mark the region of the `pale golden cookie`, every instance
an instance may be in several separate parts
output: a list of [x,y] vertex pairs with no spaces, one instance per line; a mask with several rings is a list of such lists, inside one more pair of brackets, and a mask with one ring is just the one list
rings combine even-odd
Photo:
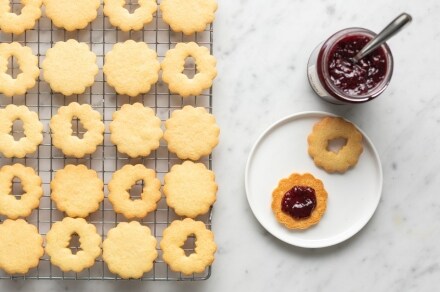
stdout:
[[0,31],[6,33],[21,34],[26,30],[34,27],[36,22],[41,16],[41,10],[42,0],[21,0],[20,2],[22,6],[21,12],[18,14],[11,12],[12,9],[10,0],[0,0]]
[[[38,114],[29,110],[25,105],[18,106],[10,104],[3,109],[0,109],[0,152],[6,157],[15,157],[22,158],[29,154],[34,153],[43,140],[43,124],[39,121]],[[12,134],[13,122],[20,119],[23,123],[24,138],[22,136],[19,140],[15,140]]]
[[166,131],[165,129],[164,138],[168,143],[168,147],[169,151],[174,153],[181,159],[186,159],[197,160],[201,157],[210,154],[215,146],[218,144],[220,129],[216,123],[215,117],[207,112],[205,108],[201,107],[195,108],[191,106],[186,106],[181,110],[176,110],[172,113],[170,118],[165,123]]
[[[312,175],[308,173],[302,174],[293,173],[288,178],[284,178],[279,181],[278,185],[272,194],[272,205],[271,203],[272,210],[277,220],[289,229],[306,229],[318,223],[321,219],[325,212],[327,204],[327,193],[321,180],[317,179]],[[312,188],[315,192],[316,200],[316,205],[309,217],[305,218],[297,219],[282,211],[282,201],[285,194],[295,186],[299,186]]]
[[[39,206],[40,200],[43,194],[42,181],[32,168],[24,166],[20,164],[15,164],[13,165],[5,165],[0,170],[0,215],[4,215],[11,219],[15,219],[19,217],[26,217],[30,215],[33,209],[37,208]],[[24,193],[18,201],[12,193],[11,195],[14,176],[20,179]]]
[[172,30],[178,32],[182,32],[187,35],[205,30],[206,26],[214,21],[216,11],[218,6],[215,0],[162,0],[160,6],[163,19],[167,24],[169,24]]
[[[356,165],[361,154],[363,152],[362,135],[353,124],[339,117],[325,117],[314,125],[312,132],[308,137],[308,153],[313,159],[315,164],[330,173],[336,172],[343,173],[355,165]],[[343,138],[347,140],[345,145],[336,153],[327,149],[328,145],[330,141],[339,138]]]
[[[212,231],[208,230],[203,222],[194,220],[187,217],[186,219],[173,221],[170,226],[163,231],[163,237],[160,243],[160,246],[163,251],[163,259],[170,267],[175,272],[181,272],[186,275],[203,272],[207,266],[211,265],[214,260],[214,254],[217,249]],[[196,237],[194,252],[187,257],[182,247],[187,239],[192,234]]]
[[6,219],[3,223],[0,224],[0,269],[2,269],[9,274],[25,274],[32,268],[38,266],[39,260],[44,254],[43,243],[43,238],[38,232],[37,227],[21,219],[15,220]]
[[[86,104],[81,105],[75,102],[65,106],[60,107],[57,114],[52,117],[50,121],[50,126],[53,145],[62,151],[64,155],[79,158],[96,151],[96,147],[103,142],[103,135],[105,128],[102,118],[99,112],[95,111],[90,105]],[[78,118],[86,130],[82,138],[73,135],[72,124],[72,120],[75,116]]]
[[157,55],[155,51],[149,48],[147,44],[143,42],[136,42],[132,40],[129,40],[123,43],[118,43],[114,45],[111,51],[106,54],[103,70],[108,84],[113,87],[118,94],[125,94],[131,96],[136,96],[147,92],[152,88],[150,87],[158,81],[158,73],[160,69],[160,64],[157,59]]
[[124,153],[131,157],[147,156],[154,150],[158,148],[160,144],[159,142],[163,135],[163,132],[161,128],[161,120],[157,117],[152,109],[148,107],[144,107],[141,103],[136,103],[132,105],[128,104],[123,105],[120,110],[113,113],[113,121],[110,123],[111,141],[116,145],[119,152]]
[[149,23],[153,20],[153,15],[157,9],[157,4],[155,0],[139,0],[138,3],[139,7],[131,14],[124,6],[128,1],[124,0],[104,0],[104,13],[108,18],[111,24],[119,28],[123,31],[135,30],[139,30],[143,28],[145,24]]
[[[201,94],[206,89],[211,88],[213,80],[217,76],[216,63],[216,59],[210,53],[208,48],[200,46],[193,42],[188,43],[178,43],[175,48],[168,51],[161,65],[163,71],[162,76],[163,81],[168,84],[169,90],[173,93],[177,93],[183,97],[187,97],[192,95],[196,96]],[[195,61],[197,71],[193,78],[188,78],[188,76],[183,73],[184,69],[185,61],[187,57],[193,57]]]
[[200,163],[194,163],[190,161],[186,161],[179,165],[174,165],[169,173],[165,175],[164,182],[164,193],[166,196],[167,205],[173,208],[178,215],[193,218],[199,215],[207,213],[209,211],[210,207],[216,200],[216,194],[218,187],[215,181],[215,177],[214,172],[208,170],[204,164]]
[[64,169],[57,170],[51,184],[51,198],[56,204],[57,209],[66,213],[70,217],[86,217],[91,213],[98,210],[100,203],[104,198],[103,185],[104,187],[103,181],[98,176],[95,170],[89,169],[84,165],[66,165]]
[[[34,87],[39,74],[38,59],[32,52],[31,48],[23,46],[16,42],[11,43],[0,43],[0,92],[7,96],[21,95],[26,93],[27,90]],[[8,59],[11,57],[16,58],[19,68],[22,72],[20,73],[14,79],[11,75],[7,74],[8,66]]]
[[[161,195],[160,190],[161,182],[156,177],[155,171],[147,168],[141,164],[135,165],[126,165],[120,169],[113,173],[112,177],[108,185],[109,192],[108,197],[109,201],[111,202],[116,213],[122,213],[127,219],[136,218],[144,218],[149,212],[154,211],[157,207],[157,203],[160,199]],[[129,190],[135,185],[138,180],[142,180],[144,184],[141,196],[141,199],[131,200]]]
[[95,76],[97,75],[99,70],[96,62],[97,58],[95,54],[91,52],[89,46],[85,43],[80,43],[75,40],[71,39],[65,42],[58,42],[51,48],[47,50],[46,57],[42,63],[43,75],[45,81],[48,82],[53,91],[62,93],[64,95],[69,96],[75,94],[81,94],[94,83]]
[[109,231],[106,238],[103,243],[103,259],[112,273],[118,274],[121,278],[126,279],[132,278],[135,279],[141,278],[144,273],[149,271],[153,268],[153,264],[158,255],[156,248],[157,241],[147,226],[143,226],[137,221],[125,222],[120,223]]
[[[101,253],[101,237],[97,232],[95,227],[93,224],[89,224],[82,218],[71,218],[67,217],[60,221],[54,223],[46,236],[46,253],[50,256],[50,260],[53,265],[57,266],[64,272],[74,271],[75,272],[79,272],[94,265],[96,259]],[[74,255],[69,247],[72,234],[78,234],[80,245],[80,249]]]
[[66,29],[67,31],[71,31],[84,28],[97,17],[97,11],[100,5],[100,0],[43,0],[46,16],[51,19],[54,25]]

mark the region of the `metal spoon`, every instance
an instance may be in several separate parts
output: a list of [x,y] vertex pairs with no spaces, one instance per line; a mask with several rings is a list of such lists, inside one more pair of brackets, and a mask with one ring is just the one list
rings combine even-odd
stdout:
[[352,61],[356,63],[361,59],[372,52],[401,30],[403,27],[412,21],[412,17],[406,13],[402,13],[396,18],[375,37],[370,41],[358,52],[356,56],[352,58]]

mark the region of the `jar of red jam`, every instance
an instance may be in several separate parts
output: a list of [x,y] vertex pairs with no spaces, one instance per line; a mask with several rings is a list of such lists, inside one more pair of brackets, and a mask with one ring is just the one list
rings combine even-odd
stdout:
[[337,104],[346,104],[361,103],[369,101],[375,98],[385,90],[389,83],[392,75],[393,67],[393,60],[391,52],[387,44],[384,44],[368,55],[356,62],[351,59],[376,35],[374,32],[361,28],[347,28],[336,33],[317,47],[311,55],[308,64],[308,78],[311,86],[318,95],[327,101]]

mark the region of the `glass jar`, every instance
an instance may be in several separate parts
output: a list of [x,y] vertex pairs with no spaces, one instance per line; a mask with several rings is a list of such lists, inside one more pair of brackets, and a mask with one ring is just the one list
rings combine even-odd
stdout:
[[372,100],[382,93],[387,87],[391,79],[393,70],[393,59],[392,54],[387,44],[384,44],[373,52],[357,62],[350,61],[350,57],[354,57],[359,50],[369,41],[377,35],[373,32],[362,28],[347,28],[336,33],[315,48],[309,59],[308,66],[308,75],[309,83],[318,96],[329,102],[337,104],[346,104],[363,103]]

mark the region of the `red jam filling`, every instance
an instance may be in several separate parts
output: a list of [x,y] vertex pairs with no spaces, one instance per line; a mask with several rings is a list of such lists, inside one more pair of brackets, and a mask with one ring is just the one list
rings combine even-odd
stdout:
[[364,95],[368,93],[384,80],[387,70],[387,60],[385,50],[380,47],[357,62],[350,61],[372,38],[364,35],[349,35],[336,43],[332,48],[329,55],[328,64],[328,70],[332,83],[340,90],[346,94],[353,96]]
[[301,219],[309,217],[316,206],[316,198],[315,191],[313,188],[305,186],[294,186],[293,188],[286,192],[282,199],[281,206],[282,211],[287,214],[296,219]]

